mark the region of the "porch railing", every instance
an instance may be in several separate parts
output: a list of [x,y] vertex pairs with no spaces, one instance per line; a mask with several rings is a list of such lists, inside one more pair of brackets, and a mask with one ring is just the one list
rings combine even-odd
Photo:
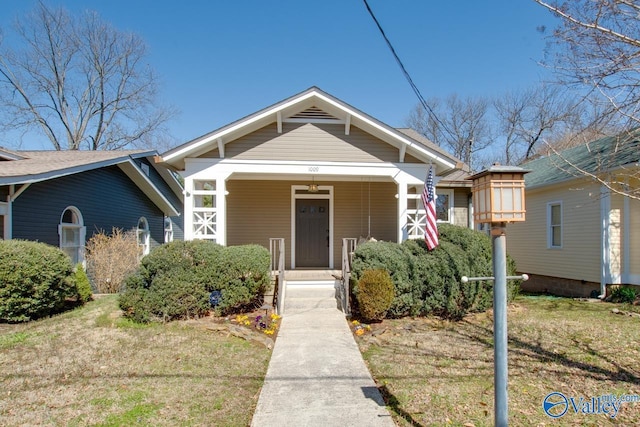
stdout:
[[340,290],[340,294],[342,305],[342,309],[346,316],[351,314],[350,299],[350,279],[353,256],[353,254],[357,245],[357,238],[342,238],[342,276]]
[[274,293],[274,304],[277,315],[282,315],[284,311],[285,289],[285,238],[270,238],[271,270],[272,278],[275,278]]

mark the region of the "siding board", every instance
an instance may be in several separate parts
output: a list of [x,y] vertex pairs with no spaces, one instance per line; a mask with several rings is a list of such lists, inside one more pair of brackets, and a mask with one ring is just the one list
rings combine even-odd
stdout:
[[129,230],[136,227],[140,217],[144,216],[149,223],[151,247],[155,247],[163,242],[164,236],[163,214],[143,192],[133,184],[125,174],[115,165],[33,184],[13,202],[13,238],[38,241],[59,246],[58,227],[63,210],[69,206],[75,206],[80,210],[87,230],[87,239],[101,230],[109,233],[113,227]]
[[[352,125],[349,136],[344,134],[344,125],[300,123],[283,123],[283,133],[278,133],[275,124],[270,125],[227,144],[225,148],[225,157],[246,160],[267,160],[272,159],[310,161],[332,161],[371,162],[375,163],[386,162],[398,162],[399,150]],[[207,156],[215,154],[211,151]]]
[[[230,180],[226,183],[229,194],[227,198],[227,245],[237,245],[255,243],[268,247],[269,238],[284,237],[286,245],[286,267],[291,269],[291,186],[301,182],[286,181]],[[366,237],[369,233],[369,217],[371,220],[371,236],[379,240],[395,241],[397,232],[397,201],[395,197],[397,186],[393,183],[371,183],[363,182],[343,182],[315,181],[320,185],[334,185],[334,253],[332,254],[335,268],[341,268],[341,253],[342,237]]]

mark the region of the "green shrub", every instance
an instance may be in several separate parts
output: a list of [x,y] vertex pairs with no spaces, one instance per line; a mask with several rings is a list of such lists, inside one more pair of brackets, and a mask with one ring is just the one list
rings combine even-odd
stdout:
[[634,302],[637,296],[636,290],[633,288],[625,286],[619,286],[614,289],[610,298],[610,301],[616,303],[627,303],[629,304]]
[[193,241],[175,241],[157,248],[143,259],[138,270],[126,279],[119,303],[126,316],[138,322],[148,322],[154,320],[166,321],[200,316],[210,311],[209,294],[215,290],[221,291],[222,297],[216,310],[220,315],[260,304],[269,281],[270,256],[268,250],[258,245],[251,245],[226,247],[204,240]]
[[362,276],[358,282],[356,297],[358,302],[359,311],[363,318],[367,320],[376,321],[383,320],[394,299],[394,285],[390,275],[385,269],[377,269],[375,270],[367,270],[363,272]]
[[[493,282],[471,281],[467,283],[461,283],[461,276],[478,277],[492,276],[492,258],[491,241],[487,235],[467,228],[446,224],[439,224],[440,244],[434,251],[428,251],[423,239],[406,241],[401,244],[377,242],[369,243],[359,246],[354,253],[353,274],[357,279],[366,269],[383,268],[390,272],[395,288],[395,298],[387,315],[397,317],[409,315],[415,316],[432,314],[448,318],[459,319],[467,313],[483,311],[492,306]],[[518,293],[520,281],[508,281],[508,300],[513,300]],[[509,257],[507,266],[509,276],[515,274],[515,263]]]
[[92,300],[93,294],[90,282],[86,273],[81,263],[78,263],[75,268],[73,277],[77,288],[78,296],[80,302],[85,303]]
[[[357,283],[366,269],[386,269],[389,273],[395,286],[395,298],[387,313],[393,317],[399,317],[418,313],[419,307],[414,304],[414,284],[411,275],[413,260],[410,254],[406,252],[402,246],[391,242],[377,241],[379,242],[368,242],[358,246],[355,251],[352,268],[354,296],[357,289]],[[352,301],[358,301],[353,297]]]
[[0,241],[0,320],[12,322],[23,322],[62,312],[68,307],[67,300],[72,299],[78,299],[78,291],[73,276],[73,269],[69,257],[57,248],[37,242],[14,240]]

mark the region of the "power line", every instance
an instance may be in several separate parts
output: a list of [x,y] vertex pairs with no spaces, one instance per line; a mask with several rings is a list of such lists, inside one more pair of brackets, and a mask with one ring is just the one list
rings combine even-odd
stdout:
[[420,91],[413,81],[409,73],[402,62],[384,31],[366,0],[363,0],[367,10],[377,26],[386,43],[391,51],[396,61],[400,67],[404,75],[424,109],[430,114],[432,118],[442,126],[445,131],[452,135],[454,135],[442,121],[438,117],[433,110],[428,104],[422,95]]

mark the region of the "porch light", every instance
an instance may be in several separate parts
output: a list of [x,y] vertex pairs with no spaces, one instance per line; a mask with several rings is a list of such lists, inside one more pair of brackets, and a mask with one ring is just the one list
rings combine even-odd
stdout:
[[524,179],[524,173],[530,172],[519,167],[495,165],[468,178],[473,181],[472,193],[473,197],[474,221],[480,223],[520,222],[525,220]]
[[[474,280],[485,279],[493,280],[494,356],[494,426],[499,427],[508,427],[508,364],[507,301],[506,224],[510,222],[519,222],[525,220],[524,174],[530,171],[517,167],[495,165],[468,178],[473,181],[472,192],[473,198],[474,220],[478,223],[491,223],[493,278],[474,278]],[[523,275],[520,279],[527,280]]]
[[319,188],[317,184],[316,185],[313,177],[312,179],[312,184],[309,184],[308,187],[307,191],[310,193],[317,193],[319,190]]

